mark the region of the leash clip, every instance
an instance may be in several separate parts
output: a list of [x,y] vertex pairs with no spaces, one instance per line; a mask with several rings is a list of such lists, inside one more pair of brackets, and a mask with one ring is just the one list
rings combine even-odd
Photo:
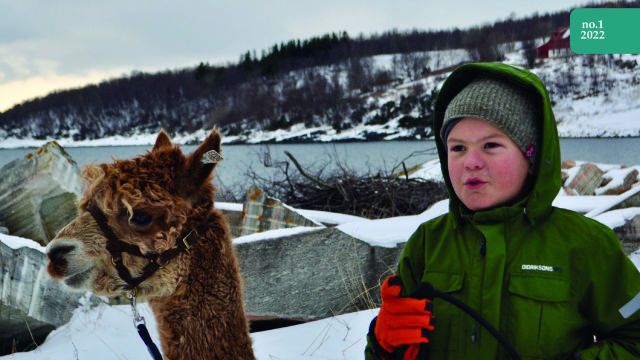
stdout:
[[129,300],[133,316],[133,322],[135,329],[140,324],[144,324],[146,327],[146,321],[144,317],[138,312],[137,307],[137,287],[130,292],[124,293],[125,298]]

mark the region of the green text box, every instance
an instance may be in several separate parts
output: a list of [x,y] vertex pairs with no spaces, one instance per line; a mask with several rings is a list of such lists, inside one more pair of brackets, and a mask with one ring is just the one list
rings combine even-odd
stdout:
[[640,54],[640,8],[626,8],[622,9],[616,8],[580,8],[572,11],[570,17],[570,47],[575,53],[582,54]]

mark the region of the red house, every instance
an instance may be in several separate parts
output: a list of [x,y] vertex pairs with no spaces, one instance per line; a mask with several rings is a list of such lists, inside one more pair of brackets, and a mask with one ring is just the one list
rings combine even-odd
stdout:
[[537,58],[548,58],[551,56],[567,55],[572,53],[570,49],[570,33],[569,28],[570,27],[567,26],[556,29],[551,36],[548,42],[544,44],[537,48]]

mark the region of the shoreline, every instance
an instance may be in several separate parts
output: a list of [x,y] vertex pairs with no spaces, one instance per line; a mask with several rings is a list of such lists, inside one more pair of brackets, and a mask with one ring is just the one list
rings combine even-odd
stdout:
[[[128,146],[153,146],[157,133],[151,134],[139,135],[142,139],[131,137],[124,138],[115,137],[75,142],[67,142],[66,139],[51,140],[21,139],[12,139],[0,140],[0,150],[14,150],[38,148],[49,142],[55,142],[65,148],[102,148]],[[434,141],[435,137],[429,137],[424,139],[404,138],[370,140],[348,139],[338,139],[329,141],[315,140],[293,140],[277,141],[270,139],[264,141],[254,142],[232,140],[225,142],[223,138],[222,145],[226,146],[241,145],[287,145],[292,144],[296,145],[313,144],[372,143],[377,142],[411,142]],[[613,136],[560,136],[559,140],[568,139],[640,139],[640,135],[617,135]],[[175,141],[175,145],[185,146],[196,145],[200,142],[193,139],[186,141]],[[15,142],[15,145],[5,146],[1,144],[5,141]],[[189,137],[188,135],[182,138]]]

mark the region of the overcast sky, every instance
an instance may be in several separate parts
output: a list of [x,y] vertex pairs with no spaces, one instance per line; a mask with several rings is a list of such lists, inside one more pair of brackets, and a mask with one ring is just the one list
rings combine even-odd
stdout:
[[390,29],[407,30],[415,29],[430,30],[470,27],[508,18],[513,13],[518,19],[537,12],[541,14],[579,7],[587,2],[578,0],[438,0],[264,0],[210,1],[188,0],[178,1],[150,0],[0,0],[0,112],[15,104],[34,97],[43,96],[53,90],[82,86],[137,71],[156,71],[194,66],[201,62],[216,64],[237,60],[242,53],[255,49],[258,55],[273,44],[346,30],[351,35],[381,33]]

